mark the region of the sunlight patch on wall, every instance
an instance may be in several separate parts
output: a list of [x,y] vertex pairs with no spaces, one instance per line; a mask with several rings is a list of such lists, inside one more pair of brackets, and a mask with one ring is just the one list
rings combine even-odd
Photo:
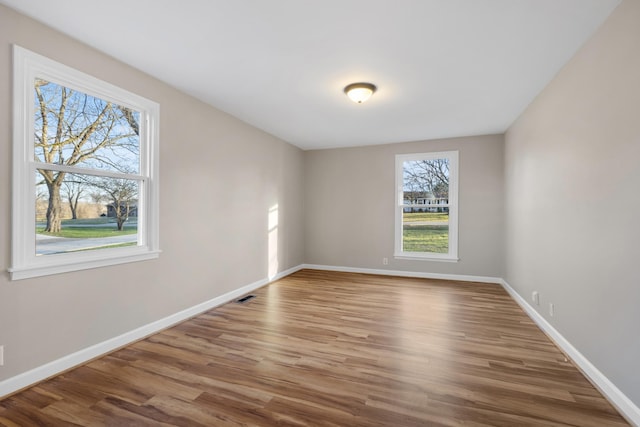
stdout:
[[279,217],[278,204],[274,204],[268,211],[268,279],[270,280],[274,278],[278,272],[278,221]]

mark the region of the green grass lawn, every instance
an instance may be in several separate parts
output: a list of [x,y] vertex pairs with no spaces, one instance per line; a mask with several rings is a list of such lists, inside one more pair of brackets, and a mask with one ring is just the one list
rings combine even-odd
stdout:
[[44,227],[36,227],[36,233],[52,236],[70,238],[95,238],[117,236],[121,235],[136,234],[138,229],[134,228],[126,228],[122,231],[118,231],[114,225],[113,229],[109,228],[95,227],[97,228],[89,227],[84,227],[80,228],[68,227],[63,226],[62,230],[58,233],[48,233],[44,232]]
[[421,212],[409,213],[411,212],[403,212],[403,218],[404,222],[421,221],[448,221],[449,217],[448,213]]
[[[103,217],[98,218],[87,219],[65,220],[62,221],[62,230],[58,233],[44,233],[45,225],[38,225],[36,228],[36,233],[45,235],[69,238],[96,238],[135,234],[137,233],[137,220],[132,220],[126,222],[123,231],[117,231],[117,225],[113,218]],[[104,224],[111,224],[112,226],[105,227]],[[91,227],[91,225],[96,225],[96,227]]]
[[448,253],[448,241],[449,229],[448,225],[405,225],[403,227],[403,251],[408,252],[423,252],[444,253]]

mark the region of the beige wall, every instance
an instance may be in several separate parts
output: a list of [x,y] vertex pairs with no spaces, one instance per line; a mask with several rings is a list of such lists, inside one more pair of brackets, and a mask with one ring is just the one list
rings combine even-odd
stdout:
[[[303,151],[245,124],[164,84],[10,10],[0,5],[0,237],[0,344],[5,345],[5,366],[0,367],[0,381],[30,369],[267,277],[268,273],[268,215],[270,207],[278,205],[277,256],[279,272],[303,263],[302,190]],[[6,271],[10,264],[11,127],[11,46],[12,42],[158,102],[161,106],[160,201],[161,248],[163,252],[158,260],[11,282]]]
[[[640,340],[638,334],[640,323],[640,225],[640,0],[625,0],[506,133],[506,280],[528,301],[533,290],[539,290],[541,299],[540,313],[623,392],[638,405],[640,401]],[[555,317],[548,316],[549,302],[555,303]]]
[[[502,277],[503,207],[503,136],[493,135],[363,147],[309,151],[305,153],[305,261],[311,264],[434,273]],[[429,261],[399,260],[393,259],[394,239],[395,154],[459,150],[459,263]],[[389,258],[389,265],[382,265],[383,257]]]

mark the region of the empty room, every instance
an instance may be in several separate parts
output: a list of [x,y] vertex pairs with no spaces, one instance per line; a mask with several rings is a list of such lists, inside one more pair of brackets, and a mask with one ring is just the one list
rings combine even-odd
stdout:
[[336,1],[0,0],[0,426],[627,426],[640,426],[640,269],[640,79],[640,0],[352,0]]

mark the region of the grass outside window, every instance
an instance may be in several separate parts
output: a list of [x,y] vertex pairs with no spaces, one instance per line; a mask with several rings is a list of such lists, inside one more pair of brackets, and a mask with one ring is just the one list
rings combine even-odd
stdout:
[[449,227],[448,223],[449,215],[445,212],[441,213],[429,212],[403,212],[403,236],[402,241],[403,251],[408,252],[416,252],[447,253],[449,249]]
[[117,226],[113,218],[101,217],[102,218],[78,219],[74,220],[70,219],[62,221],[63,228],[58,233],[52,233],[44,232],[45,227],[44,224],[36,226],[36,233],[48,236],[70,238],[98,238],[137,234],[137,220],[130,218],[124,226],[122,231],[117,231]]

